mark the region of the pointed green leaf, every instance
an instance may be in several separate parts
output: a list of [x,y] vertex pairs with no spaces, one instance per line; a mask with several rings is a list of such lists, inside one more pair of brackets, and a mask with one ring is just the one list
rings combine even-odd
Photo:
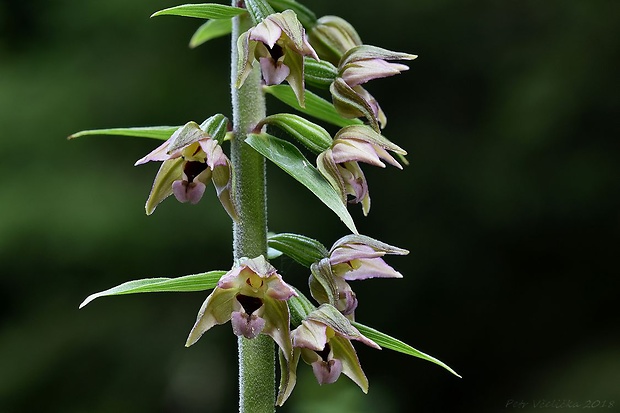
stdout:
[[340,196],[332,186],[319,172],[303,155],[295,146],[288,142],[264,133],[262,134],[250,134],[246,140],[249,145],[265,157],[273,162],[307,188],[314,194],[327,206],[335,212],[350,230],[354,233],[358,233],[352,218],[346,207],[342,202]]
[[151,292],[185,292],[202,291],[214,288],[221,277],[227,271],[209,271],[211,272],[190,275],[174,278],[153,278],[129,281],[107,290],[96,293],[89,296],[81,303],[79,308],[82,308],[96,298],[107,296]]
[[101,135],[130,136],[128,137],[143,137],[163,140],[167,140],[180,126],[156,126],[154,127],[142,127],[120,128],[114,128],[90,130],[86,130],[75,133],[69,136],[68,139],[73,139],[84,136]]
[[356,322],[351,323],[365,336],[374,341],[378,344],[383,347],[426,360],[438,365],[444,368],[456,376],[460,378],[462,377],[446,364],[435,358],[420,351],[419,351],[403,342],[388,335],[372,328]]
[[232,21],[229,19],[213,19],[207,21],[198,28],[192,37],[189,44],[189,48],[195,48],[210,40],[230,34],[232,31]]
[[265,92],[271,94],[279,100],[293,108],[303,113],[337,126],[342,127],[350,125],[359,125],[363,122],[358,119],[346,119],[339,114],[331,103],[310,91],[305,91],[305,109],[298,104],[296,96],[290,86],[286,85],[277,85],[275,86],[264,86]]
[[156,12],[150,16],[153,17],[164,15],[169,15],[198,18],[207,19],[229,19],[238,15],[245,13],[246,9],[226,5],[206,3],[207,4],[186,4],[164,9]]
[[268,237],[268,246],[288,256],[304,266],[309,268],[314,263],[328,256],[328,251],[319,241],[302,235],[290,233],[281,233],[279,234],[273,234]]

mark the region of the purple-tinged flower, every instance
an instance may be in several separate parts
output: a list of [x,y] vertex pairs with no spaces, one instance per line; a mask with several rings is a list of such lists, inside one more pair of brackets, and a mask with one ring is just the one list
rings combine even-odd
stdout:
[[358,162],[361,162],[384,168],[386,162],[402,170],[402,166],[390,155],[388,151],[403,155],[407,154],[404,150],[388,140],[368,126],[355,125],[342,128],[335,136],[331,147],[317,156],[317,167],[322,174],[340,194],[344,203],[350,195],[348,202],[353,203],[361,203],[364,215],[367,215],[370,209],[370,199],[367,182]]
[[361,45],[350,49],[343,55],[338,64],[339,76],[330,87],[335,107],[341,115],[349,118],[360,117],[366,117],[372,126],[378,131],[386,126],[387,119],[375,98],[367,91],[361,85],[375,79],[393,76],[409,69],[406,65],[388,62],[394,60],[413,60],[418,56],[404,53],[394,52],[373,46]]
[[291,334],[295,351],[300,350],[302,359],[311,366],[319,384],[329,384],[335,382],[342,372],[353,380],[365,393],[368,389],[368,381],[362,370],[354,348],[350,340],[356,340],[376,349],[381,349],[376,343],[364,336],[335,308],[328,304],[323,304],[317,309],[311,312]]
[[285,79],[291,86],[301,106],[304,107],[304,66],[303,62],[304,56],[310,56],[319,61],[318,56],[306,39],[305,30],[291,9],[286,11],[269,15],[260,23],[240,36],[238,42],[239,53],[237,87],[242,85],[252,69],[254,61],[259,61],[263,78],[267,85],[281,84]]
[[384,243],[366,236],[358,235],[348,235],[335,242],[329,253],[329,260],[334,275],[348,281],[357,280],[362,280],[370,278],[402,278],[402,274],[387,264],[383,259],[386,254],[395,255],[407,255],[409,251]]
[[372,278],[402,278],[402,274],[387,264],[383,259],[386,254],[401,255],[409,254],[407,250],[392,246],[369,237],[361,235],[349,235],[338,240],[331,248],[327,257],[315,263],[311,267],[312,274],[309,282],[312,295],[319,303],[329,303],[339,310],[342,314],[353,320],[358,303],[356,295],[351,288],[347,281],[361,280]]
[[297,295],[293,288],[284,282],[276,269],[267,262],[263,256],[252,259],[244,258],[232,269],[221,278],[215,288],[202,305],[194,325],[187,340],[186,346],[191,346],[208,330],[214,326],[231,321],[234,334],[250,339],[254,338],[262,333],[271,336],[281,349],[288,359],[292,354],[290,331],[290,315],[286,301],[293,296]]
[[[217,115],[205,121],[201,126],[194,122],[189,122],[180,128],[166,141],[150,153],[136,162],[135,165],[140,165],[150,161],[163,161],[154,181],[152,189],[146,204],[146,211],[149,216],[160,202],[172,194],[179,202],[195,204],[199,202],[203,195],[209,181],[213,181],[219,199],[231,218],[237,219],[237,214],[231,197],[232,175],[232,169],[230,161],[224,153],[217,139],[211,136],[207,131],[228,122]],[[225,132],[218,131],[217,135],[221,135],[220,139],[224,138]]]

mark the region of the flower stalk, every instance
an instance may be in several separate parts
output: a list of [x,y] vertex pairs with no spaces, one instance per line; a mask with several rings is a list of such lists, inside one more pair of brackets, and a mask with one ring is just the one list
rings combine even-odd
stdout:
[[[241,88],[236,88],[238,55],[237,40],[240,34],[252,27],[252,21],[248,15],[234,17],[231,46],[231,91],[233,111],[233,128],[234,136],[231,143],[231,160],[234,174],[233,195],[240,219],[233,223],[233,253],[235,259],[265,255],[267,250],[267,229],[265,159],[257,152],[244,142],[246,135],[266,116],[265,101],[261,86],[261,75],[258,68],[252,69]],[[239,387],[239,413],[266,413],[275,411],[275,348],[273,340],[268,335],[260,335],[253,339],[238,337]]]

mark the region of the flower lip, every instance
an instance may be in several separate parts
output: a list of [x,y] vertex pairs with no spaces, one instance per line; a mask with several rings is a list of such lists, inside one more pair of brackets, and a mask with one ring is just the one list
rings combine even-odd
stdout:
[[235,298],[240,303],[244,310],[248,315],[252,315],[256,311],[263,305],[263,300],[257,297],[248,296],[243,294],[237,294]]

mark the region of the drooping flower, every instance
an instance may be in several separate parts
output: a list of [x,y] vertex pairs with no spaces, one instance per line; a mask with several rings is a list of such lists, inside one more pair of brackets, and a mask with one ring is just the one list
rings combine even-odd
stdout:
[[262,333],[271,336],[282,350],[288,359],[292,354],[290,331],[290,315],[286,300],[297,295],[293,288],[284,282],[273,266],[271,266],[262,255],[253,259],[244,258],[239,261],[238,265],[225,274],[203,304],[187,340],[186,346],[191,346],[208,330],[214,326],[231,321],[233,331],[236,335],[251,339]]
[[364,336],[335,308],[328,304],[324,304],[310,313],[291,334],[295,351],[300,350],[302,359],[312,367],[315,376],[320,385],[334,383],[339,377],[342,372],[350,378],[366,393],[368,389],[368,381],[362,370],[355,350],[351,344],[351,340],[356,340],[376,349],[381,349],[376,343]]
[[263,78],[267,85],[281,84],[285,79],[291,86],[301,106],[304,107],[304,56],[310,56],[318,60],[320,59],[306,38],[305,31],[293,10],[287,10],[280,13],[275,13],[268,16],[261,22],[251,29],[241,35],[238,40],[238,49],[239,53],[237,87],[241,86],[251,71],[255,61],[259,62]]
[[309,40],[319,56],[335,65],[337,65],[344,54],[354,47],[362,45],[362,41],[359,35],[353,26],[345,20],[337,16],[330,16],[320,17],[316,23],[309,31]]
[[371,80],[392,76],[409,69],[406,65],[388,62],[394,60],[415,60],[416,55],[391,51],[373,46],[361,45],[350,49],[343,55],[338,64],[339,76],[330,87],[334,105],[341,115],[349,118],[358,117],[366,117],[375,130],[386,127],[387,119],[375,98],[361,86]]
[[232,169],[230,161],[219,144],[224,138],[228,121],[223,115],[216,115],[206,120],[201,126],[194,122],[189,122],[175,131],[170,138],[150,153],[136,162],[135,166],[151,161],[163,161],[154,181],[152,189],[146,204],[146,211],[149,216],[164,199],[173,194],[179,202],[195,204],[202,198],[209,180],[213,182],[219,199],[226,211],[233,219],[237,219],[237,214],[231,197],[232,177]]
[[321,173],[341,195],[343,202],[347,202],[347,197],[350,196],[348,203],[361,203],[364,215],[367,215],[370,209],[370,199],[367,182],[358,162],[366,163],[384,168],[386,166],[384,161],[402,170],[400,163],[390,155],[388,151],[406,156],[406,151],[391,142],[368,126],[354,125],[341,129],[335,136],[331,147],[317,156],[317,167]]
[[338,309],[343,314],[353,319],[353,315],[358,303],[356,296],[347,281],[362,280],[372,278],[402,278],[402,274],[386,263],[383,258],[386,254],[397,255],[407,255],[408,251],[362,235],[348,235],[335,242],[330,250],[329,255],[311,266],[310,286],[312,295],[319,303],[329,303]]

